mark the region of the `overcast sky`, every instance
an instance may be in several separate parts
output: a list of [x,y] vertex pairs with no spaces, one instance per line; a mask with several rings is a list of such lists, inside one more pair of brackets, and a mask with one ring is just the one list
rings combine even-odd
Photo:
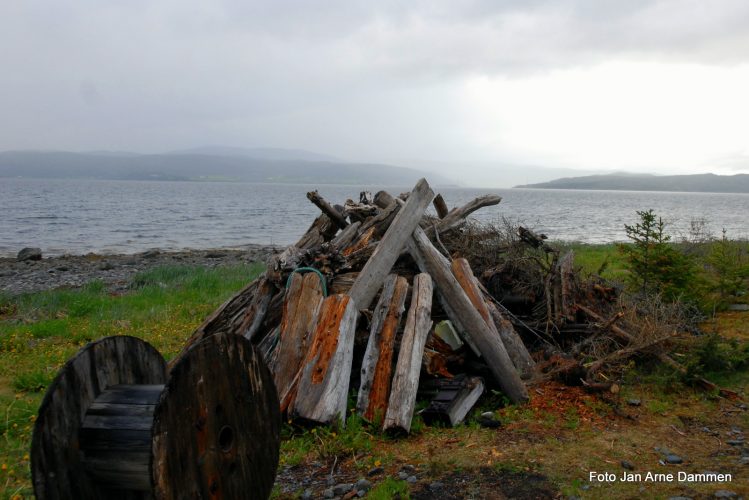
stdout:
[[469,165],[465,178],[478,179],[490,168],[495,175],[505,164],[665,173],[749,172],[749,3],[745,0],[649,0],[375,1],[311,1],[81,0],[59,1],[5,0],[0,2],[0,149],[124,150],[154,152],[205,145],[302,148],[357,161],[383,161],[408,165]]

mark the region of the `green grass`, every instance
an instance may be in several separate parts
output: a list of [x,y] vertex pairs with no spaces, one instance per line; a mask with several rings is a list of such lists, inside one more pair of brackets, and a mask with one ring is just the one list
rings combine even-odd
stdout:
[[408,483],[402,480],[398,480],[391,477],[388,477],[372,489],[367,496],[368,499],[377,500],[407,499],[410,498],[409,493]]
[[44,392],[63,364],[88,342],[110,335],[129,334],[143,339],[155,346],[168,360],[176,355],[194,330],[215,308],[259,274],[263,266],[256,264],[208,268],[186,266],[169,266],[161,267],[136,275],[126,293],[113,295],[108,293],[101,282],[93,282],[79,289],[56,290],[17,296],[0,295],[0,430],[0,499],[30,497],[29,452],[33,423]]
[[613,243],[607,244],[594,244],[576,243],[572,242],[568,243],[556,244],[562,253],[571,250],[575,252],[575,263],[577,267],[581,268],[584,274],[597,274],[608,279],[621,282],[628,273],[626,269],[624,260],[621,254],[618,250],[617,245]]

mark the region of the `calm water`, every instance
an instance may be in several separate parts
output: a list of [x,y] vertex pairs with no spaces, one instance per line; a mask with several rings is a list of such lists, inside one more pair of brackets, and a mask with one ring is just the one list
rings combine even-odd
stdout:
[[[306,192],[316,187],[328,201],[342,204],[347,198],[357,199],[360,188],[353,186],[317,186],[278,184],[45,180],[0,178],[0,256],[13,255],[24,246],[40,246],[46,254],[101,252],[133,253],[152,248],[168,249],[234,247],[250,243],[278,245],[292,243],[303,233],[319,212],[305,197]],[[670,224],[670,233],[678,237],[688,233],[691,220],[705,219],[713,233],[718,234],[724,226],[730,237],[745,238],[749,237],[749,195],[726,194],[548,190],[478,189],[447,188],[439,190],[450,207],[464,203],[479,195],[495,192],[503,197],[502,203],[475,213],[478,220],[497,221],[504,217],[544,232],[552,239],[597,242],[626,240],[623,225],[637,221],[635,211],[652,208]],[[392,187],[388,190],[395,195],[409,187]],[[374,193],[383,187],[365,186]]]

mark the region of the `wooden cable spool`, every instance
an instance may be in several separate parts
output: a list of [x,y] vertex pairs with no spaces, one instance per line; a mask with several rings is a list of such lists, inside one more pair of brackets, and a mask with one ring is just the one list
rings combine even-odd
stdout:
[[255,348],[242,335],[218,334],[206,338],[193,346],[178,359],[169,373],[164,358],[148,343],[130,336],[108,337],[89,344],[68,361],[48,389],[41,404],[32,439],[31,460],[32,478],[36,497],[40,499],[94,499],[268,498],[274,483],[280,448],[280,418],[278,398],[271,375]]

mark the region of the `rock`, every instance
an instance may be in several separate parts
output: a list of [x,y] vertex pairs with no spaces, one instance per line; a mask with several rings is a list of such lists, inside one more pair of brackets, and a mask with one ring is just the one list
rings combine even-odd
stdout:
[[304,491],[300,498],[302,500],[312,500],[313,498],[313,492],[309,489],[308,489]]
[[358,490],[356,493],[356,494],[359,498],[363,498],[364,497],[367,495],[367,491],[363,490]]
[[105,271],[111,270],[114,269],[114,265],[107,261],[105,261],[99,264],[99,269]]
[[483,412],[481,415],[482,418],[493,419],[494,417],[494,412],[489,412]]
[[683,459],[679,456],[675,454],[671,453],[671,454],[666,455],[665,460],[667,463],[672,464],[679,464],[683,463]]
[[64,272],[69,270],[69,267],[62,265],[64,266],[58,266],[56,269],[59,271]]
[[442,488],[443,490],[444,485],[442,482],[436,481],[429,484],[429,486],[430,490],[435,491],[440,491]]
[[357,491],[359,490],[363,490],[367,491],[372,488],[372,483],[366,479],[360,479],[355,483],[354,487]]
[[17,255],[17,261],[38,261],[42,259],[42,252],[40,248],[34,247],[26,247],[19,251]]
[[400,470],[406,472],[412,473],[416,471],[416,467],[415,466],[408,464],[406,464],[402,466]]
[[738,498],[738,494],[737,493],[730,490],[719,490],[714,493],[714,497],[717,498]]
[[334,494],[334,495],[339,496],[343,495],[351,491],[353,486],[352,484],[342,483],[335,485],[332,490]]
[[413,484],[417,482],[417,480],[416,476],[412,475],[410,476],[408,476],[406,480],[408,483]]
[[486,428],[495,429],[501,427],[501,421],[498,420],[492,417],[487,418],[482,415],[479,419],[478,422],[480,426]]
[[633,470],[635,469],[634,465],[630,462],[626,460],[622,460],[621,463],[622,467],[628,470]]
[[637,407],[641,406],[641,400],[639,399],[629,399],[627,402],[628,405]]
[[206,252],[205,256],[206,258],[215,259],[222,258],[227,256],[226,252],[218,251],[213,250],[215,251],[210,251]]
[[409,476],[408,472],[400,471],[398,474],[399,479],[404,480],[406,480]]
[[335,495],[332,488],[328,488],[323,491],[323,498],[334,498]]
[[160,250],[156,249],[152,249],[142,253],[140,257],[148,259],[154,258],[160,255],[161,254]]
[[744,440],[742,439],[735,439],[733,440],[729,440],[725,443],[731,446],[741,446],[744,444]]
[[367,476],[370,477],[378,475],[383,473],[384,472],[384,468],[380,467],[374,467],[368,471]]
[[749,456],[745,456],[740,458],[738,463],[741,465],[749,465]]

